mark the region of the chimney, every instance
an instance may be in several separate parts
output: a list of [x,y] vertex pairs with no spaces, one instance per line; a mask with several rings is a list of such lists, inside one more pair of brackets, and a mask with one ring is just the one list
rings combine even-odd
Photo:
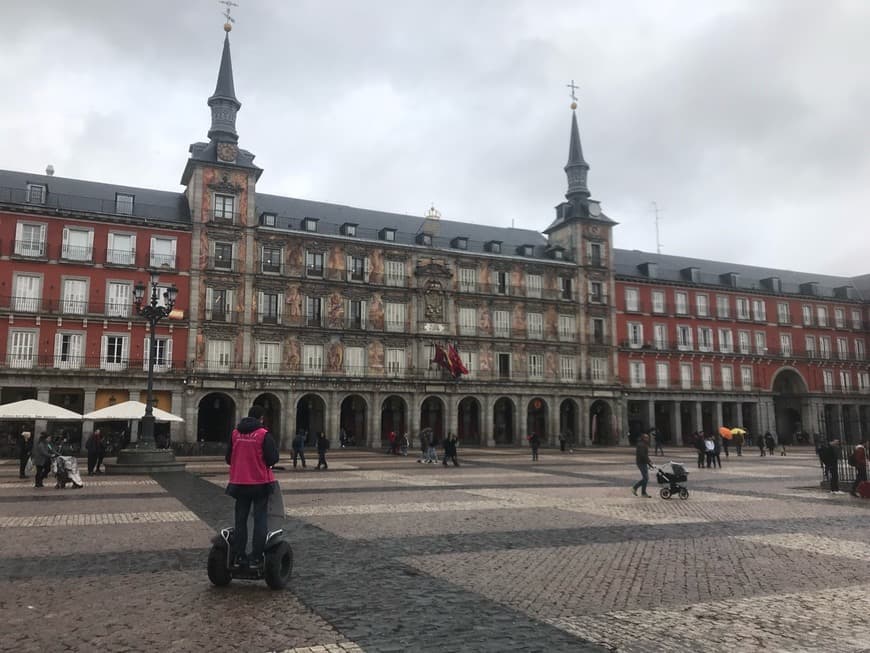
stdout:
[[48,164],[46,168],[45,173],[47,176],[53,176],[55,171],[54,167],[52,164]]

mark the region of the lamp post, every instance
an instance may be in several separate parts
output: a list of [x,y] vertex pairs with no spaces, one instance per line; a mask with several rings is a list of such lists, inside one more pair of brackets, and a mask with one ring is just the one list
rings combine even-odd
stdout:
[[159,321],[169,316],[175,304],[178,292],[177,288],[173,285],[163,291],[162,296],[160,292],[158,271],[152,271],[150,277],[150,298],[146,299],[146,285],[140,281],[134,286],[134,301],[138,314],[149,322],[147,388],[146,409],[145,414],[141,421],[142,425],[142,432],[136,446],[137,449],[155,449],[154,428],[155,421],[153,413],[153,380],[155,360],[157,356],[157,344],[155,336],[156,327]]

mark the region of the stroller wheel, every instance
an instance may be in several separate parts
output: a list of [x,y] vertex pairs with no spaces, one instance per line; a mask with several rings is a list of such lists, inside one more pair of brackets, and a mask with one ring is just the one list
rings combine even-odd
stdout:
[[670,489],[665,487],[660,490],[660,494],[661,498],[666,499],[670,499],[671,497],[671,493]]
[[689,491],[685,488],[681,488],[679,493],[680,499],[681,499],[685,500],[689,498]]

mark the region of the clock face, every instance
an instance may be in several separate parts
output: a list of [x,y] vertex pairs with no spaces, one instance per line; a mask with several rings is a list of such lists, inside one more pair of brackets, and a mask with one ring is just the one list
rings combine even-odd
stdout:
[[590,203],[589,206],[589,211],[590,215],[595,216],[599,216],[601,213],[600,205],[596,203]]
[[226,161],[230,162],[235,160],[239,149],[234,144],[228,143],[219,143],[217,147],[217,152],[218,158],[222,161]]

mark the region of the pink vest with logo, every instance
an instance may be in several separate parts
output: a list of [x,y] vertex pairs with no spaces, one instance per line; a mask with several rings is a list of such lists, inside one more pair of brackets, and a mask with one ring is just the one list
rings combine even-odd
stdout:
[[240,433],[237,429],[232,432],[232,445],[229,482],[238,485],[255,485],[271,483],[275,480],[271,469],[266,467],[263,457],[263,443],[267,430],[261,427],[250,433]]

